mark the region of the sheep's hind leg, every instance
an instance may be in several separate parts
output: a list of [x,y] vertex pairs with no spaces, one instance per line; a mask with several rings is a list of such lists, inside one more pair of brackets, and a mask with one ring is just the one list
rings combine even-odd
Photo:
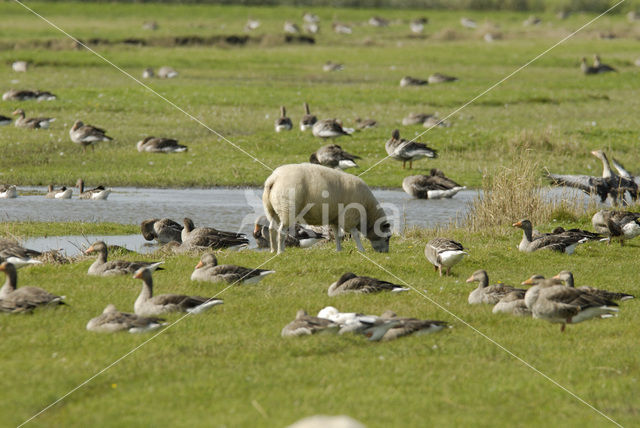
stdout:
[[358,251],[362,252],[366,252],[361,242],[360,237],[360,233],[357,228],[355,228],[355,227],[351,229],[350,233],[356,244]]
[[276,222],[273,220],[271,220],[269,226],[269,236],[270,248],[270,252],[275,252],[277,248],[277,237],[278,231],[276,228]]
[[336,242],[336,252],[340,252],[342,248],[341,245],[341,238],[340,231],[338,227],[334,225],[330,225],[331,229],[333,232]]
[[286,230],[284,223],[281,223],[278,228],[278,249],[277,253],[280,254],[284,251],[285,247],[285,241],[286,237],[285,228]]

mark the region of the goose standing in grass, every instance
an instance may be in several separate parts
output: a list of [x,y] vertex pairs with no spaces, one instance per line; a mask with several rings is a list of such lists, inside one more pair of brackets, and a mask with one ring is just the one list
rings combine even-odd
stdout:
[[182,234],[183,226],[176,222],[168,218],[160,219],[154,218],[152,219],[144,220],[141,224],[141,231],[144,239],[148,241],[157,240],[158,243],[164,244],[175,241],[181,244],[182,240],[181,236]]
[[527,291],[519,289],[517,291],[513,291],[507,294],[498,301],[494,306],[492,310],[493,314],[502,313],[506,313],[518,316],[524,316],[529,317],[532,315],[531,310],[527,307],[524,298]]
[[[581,286],[577,288],[577,289],[587,293],[595,295],[602,298],[614,301],[622,301],[632,299],[636,296],[630,294],[605,290],[592,287],[588,286]],[[567,286],[571,288],[575,288],[574,279],[572,272],[565,270],[555,275],[552,279],[557,279],[563,282]]]
[[195,314],[201,313],[217,305],[223,304],[223,300],[211,297],[210,299],[206,297],[171,294],[153,295],[153,289],[152,270],[148,268],[140,268],[135,273],[133,278],[142,280],[143,283],[141,291],[134,304],[134,311],[137,316],[151,317],[173,312],[183,312]]
[[0,187],[0,199],[9,199],[16,198],[18,195],[17,188],[15,185],[11,185],[1,184]]
[[410,114],[406,117],[402,119],[402,125],[407,126],[411,125],[422,124],[429,118],[435,115],[431,114],[421,113],[408,113]]
[[9,125],[11,124],[12,120],[11,118],[3,115],[0,115],[0,126],[4,126]]
[[525,294],[525,303],[532,312],[533,317],[545,320],[552,323],[562,323],[561,331],[564,332],[566,324],[575,324],[592,318],[615,314],[618,310],[617,304],[611,301],[577,289],[558,284],[558,280],[546,280],[539,275],[535,275],[522,284],[532,285]]
[[489,285],[489,280],[487,272],[484,270],[476,270],[466,281],[467,283],[478,282],[478,287],[469,294],[468,301],[469,304],[488,304],[495,305],[504,297],[508,294],[514,292],[521,293],[524,297],[525,289],[517,289],[511,286],[503,284]]
[[317,118],[316,116],[311,114],[310,111],[308,103],[304,102],[304,109],[305,113],[302,117],[300,121],[300,129],[301,131],[305,131],[312,128],[315,123],[317,122]]
[[[381,336],[379,340],[384,341],[390,341],[401,337],[415,334],[418,335],[430,334],[438,332],[449,326],[448,323],[444,321],[430,320],[424,320],[413,318],[404,318],[398,317],[393,311],[385,311],[380,318],[394,324]],[[371,338],[369,340],[375,340],[373,336],[370,335],[374,332],[365,330],[363,333]]]
[[254,269],[233,265],[218,265],[217,257],[212,253],[206,253],[201,258],[194,270],[191,276],[191,281],[225,282],[231,284],[254,284],[259,282],[268,275],[275,273],[273,270],[258,269]]
[[95,143],[112,141],[113,139],[106,135],[106,130],[90,125],[85,125],[81,120],[76,120],[69,132],[70,137],[73,142],[81,145],[84,154],[86,147],[90,146],[94,148]]
[[353,273],[347,272],[341,276],[338,280],[331,284],[328,290],[328,295],[332,297],[343,294],[354,293],[366,294],[382,292],[383,291],[398,292],[409,291],[410,289],[389,282],[365,276],[358,276]]
[[26,118],[24,109],[18,109],[13,112],[13,115],[17,115],[19,117],[15,120],[14,124],[16,127],[32,129],[48,129],[51,123],[57,119],[53,118]]
[[328,72],[340,71],[344,69],[344,65],[340,63],[335,63],[331,61],[327,61],[323,66],[323,71]]
[[84,182],[81,178],[77,180],[76,186],[79,190],[79,194],[78,198],[85,200],[106,200],[111,193],[111,189],[105,189],[105,187],[101,185],[96,187],[92,189],[85,190]]
[[71,199],[73,190],[64,186],[59,189],[54,189],[54,186],[50,184],[48,187],[48,192],[45,196],[45,198],[50,199]]
[[597,71],[597,73],[615,72],[618,71],[614,68],[601,62],[599,55],[595,54],[597,55],[594,55],[594,61],[593,66]]
[[437,151],[428,147],[426,144],[400,138],[399,130],[395,129],[392,134],[392,138],[385,143],[385,148],[389,156],[399,161],[402,161],[402,167],[404,170],[407,162],[409,162],[409,169],[412,169],[412,162],[419,159],[426,158],[437,158]]
[[313,125],[312,129],[312,133],[315,137],[322,138],[336,138],[344,135],[349,136],[351,135],[342,127],[342,123],[336,119],[324,119],[318,121]]
[[41,255],[41,252],[25,248],[13,241],[6,239],[0,239],[0,262],[6,261],[12,264],[17,269],[27,265],[40,264],[43,262],[33,259],[33,257],[37,257]]
[[40,306],[51,305],[62,305],[65,297],[52,294],[41,288],[29,286],[17,288],[17,272],[16,267],[11,263],[6,261],[0,264],[0,271],[5,272],[6,280],[0,291],[0,310],[6,312],[22,312],[30,310]]
[[3,94],[2,99],[6,101],[27,101],[31,100],[44,101],[49,101],[54,100],[58,97],[50,92],[46,91],[19,90],[11,89]]
[[88,272],[89,275],[100,276],[109,276],[131,274],[135,272],[142,267],[152,269],[152,270],[163,269],[158,266],[163,263],[162,261],[158,262],[151,262],[137,261],[133,262],[121,260],[107,261],[108,253],[107,245],[102,241],[96,241],[83,253],[88,254],[98,253],[98,256],[95,262],[89,267]]
[[140,152],[163,153],[172,153],[185,152],[189,149],[187,146],[178,144],[178,140],[168,138],[148,136],[136,143],[137,150]]
[[434,73],[428,77],[428,83],[431,84],[443,83],[456,81],[459,79],[456,77],[450,76],[439,73]]
[[360,158],[359,156],[350,154],[342,149],[339,145],[332,144],[323,146],[310,156],[310,163],[323,165],[332,168],[338,168],[342,170],[349,168],[354,168],[358,167],[355,160]]
[[[317,231],[308,226],[304,228],[301,224],[296,224],[292,235],[287,231],[285,242],[286,247],[293,247],[308,248],[318,243],[328,239],[328,232],[324,231]],[[256,220],[253,235],[256,241],[258,248],[270,248],[269,235],[269,220],[263,215]]]
[[424,26],[428,23],[428,19],[424,17],[420,17],[422,18],[413,19],[410,23],[410,29],[412,33],[417,34],[421,34],[424,30]]
[[154,330],[159,328],[166,324],[164,319],[155,317],[142,317],[132,313],[119,312],[113,304],[109,304],[100,315],[92,319],[87,323],[86,328],[89,331],[104,333],[110,333],[127,330],[130,333],[140,333]]
[[410,76],[404,76],[400,81],[400,87],[419,86],[423,86],[428,84],[429,83],[427,80],[417,79],[419,78],[414,78]]
[[596,232],[609,236],[610,240],[617,239],[623,246],[625,240],[632,239],[640,235],[640,213],[623,211],[601,210],[592,216],[592,224]]
[[310,316],[302,309],[297,312],[295,319],[284,327],[281,332],[281,337],[288,337],[310,335],[325,332],[337,332],[339,328],[338,324],[330,320],[312,316]]
[[280,117],[275,120],[275,131],[277,132],[286,131],[290,131],[292,128],[292,122],[290,118],[286,116],[286,110],[285,106],[281,106],[280,109],[281,114]]
[[573,234],[553,234],[541,236],[537,239],[533,239],[533,227],[529,220],[524,219],[511,225],[523,229],[523,237],[518,247],[519,251],[528,253],[543,249],[549,249],[554,251],[563,252],[567,254],[572,254],[578,245],[588,241],[588,238],[584,238]]
[[459,242],[446,238],[439,237],[431,240],[426,244],[424,252],[425,256],[430,263],[434,266],[434,270],[438,270],[441,277],[443,268],[446,268],[445,274],[450,275],[451,268],[462,260],[467,253]]
[[178,76],[178,72],[171,67],[169,66],[163,66],[158,70],[157,75],[158,77],[163,79],[167,79],[174,78]]
[[181,233],[182,243],[191,247],[198,247],[216,249],[238,247],[243,247],[248,245],[249,242],[244,233],[227,232],[208,227],[200,227],[196,228],[193,222],[190,218],[184,218],[184,226]]
[[373,119],[362,119],[358,117],[355,120],[356,125],[356,129],[361,130],[373,128],[377,126],[377,121]]
[[412,197],[419,199],[434,199],[451,198],[460,191],[467,188],[459,184],[445,176],[443,172],[438,169],[432,168],[429,176],[425,175],[420,175],[408,176],[403,179],[402,186],[403,190]]

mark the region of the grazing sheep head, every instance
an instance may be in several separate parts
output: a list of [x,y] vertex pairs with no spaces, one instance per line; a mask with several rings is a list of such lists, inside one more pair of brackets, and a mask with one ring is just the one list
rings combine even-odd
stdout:
[[367,231],[367,237],[370,241],[374,250],[378,252],[389,252],[389,243],[391,235],[391,226],[389,222],[384,217],[375,222],[373,227]]

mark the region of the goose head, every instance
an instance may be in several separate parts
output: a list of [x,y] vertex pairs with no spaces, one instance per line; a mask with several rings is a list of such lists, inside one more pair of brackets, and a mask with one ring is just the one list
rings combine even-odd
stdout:
[[72,126],[71,131],[75,131],[83,126],[84,126],[83,122],[79,120],[76,120]]
[[154,219],[144,220],[141,224],[141,232],[145,240],[149,241],[154,240],[156,236],[154,228],[155,223],[160,219],[154,218]]
[[475,282],[479,282],[479,283],[482,288],[486,287],[488,284],[488,276],[486,271],[484,270],[477,270],[465,281],[468,283]]
[[205,253],[201,258],[201,259],[196,266],[195,269],[198,269],[205,266],[217,266],[218,263],[217,258],[214,253]]
[[82,193],[84,189],[84,183],[83,179],[79,178],[76,183],[75,187],[76,187],[80,189],[80,193]]
[[151,270],[145,267],[142,267],[135,272],[133,276],[134,279],[140,279],[144,281],[145,282],[150,282],[152,277],[152,273]]
[[20,109],[16,109],[12,114],[13,115],[18,115],[22,117],[26,116],[25,115],[25,111],[23,109],[19,108]]
[[567,270],[563,270],[553,277],[551,279],[563,281],[566,286],[574,288],[574,280],[572,272],[571,272]]
[[351,272],[346,272],[348,273],[345,273],[340,277],[336,283],[336,285],[340,285],[349,280],[357,277],[358,276]]
[[399,140],[400,138],[400,134],[398,129],[395,129],[392,133],[392,140]]
[[545,282],[545,277],[542,275],[537,274],[533,275],[528,279],[522,282],[521,285],[532,285],[530,286],[540,285],[544,280]]
[[187,232],[191,232],[195,227],[193,222],[190,218],[186,218],[186,216],[183,220],[184,226],[184,230]]
[[86,250],[85,249],[85,254],[91,254],[97,252],[107,252],[107,247],[104,241],[98,241],[94,243]]

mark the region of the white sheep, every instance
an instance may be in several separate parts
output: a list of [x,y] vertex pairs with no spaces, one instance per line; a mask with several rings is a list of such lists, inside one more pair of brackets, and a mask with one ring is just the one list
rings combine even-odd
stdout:
[[336,238],[336,250],[341,251],[340,228],[351,233],[359,251],[364,251],[359,235],[361,231],[370,241],[375,251],[388,253],[391,230],[384,211],[364,181],[356,176],[323,166],[308,163],[283,165],[277,168],[265,182],[263,196],[263,206],[270,223],[270,248],[273,253],[276,249],[276,236],[278,253],[284,252],[285,229],[297,223],[303,223],[311,225],[330,225]]

